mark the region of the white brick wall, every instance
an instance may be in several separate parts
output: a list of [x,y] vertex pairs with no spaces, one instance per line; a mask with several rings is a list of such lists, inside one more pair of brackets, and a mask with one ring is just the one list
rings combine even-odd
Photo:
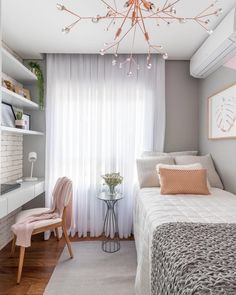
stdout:
[[14,181],[22,177],[23,165],[23,135],[12,135],[9,133],[2,133],[1,144],[1,183],[5,183],[7,182]]
[[[20,178],[22,178],[23,174],[23,135],[11,135],[13,134],[3,132],[1,138],[1,173],[0,177],[1,179],[1,183],[4,183],[14,181]],[[1,219],[0,220],[0,250],[10,241],[12,237],[11,226],[15,220],[15,215],[22,209],[18,209],[7,216]]]

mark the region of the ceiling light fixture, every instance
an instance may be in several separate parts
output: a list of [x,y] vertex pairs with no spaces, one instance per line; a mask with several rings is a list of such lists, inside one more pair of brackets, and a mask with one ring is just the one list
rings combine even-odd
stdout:
[[[155,52],[156,53],[161,54],[164,59],[168,59],[168,54],[163,48],[163,46],[153,44],[150,40],[149,34],[147,30],[146,21],[149,20],[155,21],[157,26],[159,26],[161,21],[169,25],[173,23],[177,23],[184,24],[190,21],[194,22],[203,28],[208,34],[212,34],[213,30],[209,29],[209,26],[212,16],[219,16],[222,12],[221,8],[215,8],[217,0],[207,7],[197,15],[193,17],[184,17],[177,14],[176,4],[182,0],[165,0],[164,4],[158,7],[152,2],[145,0],[129,0],[125,1],[123,9],[118,9],[116,0],[112,0],[114,4],[109,4],[107,1],[99,0],[103,2],[107,9],[106,13],[103,15],[89,16],[82,16],[68,9],[63,4],[57,4],[57,7],[60,11],[64,11],[76,17],[75,21],[69,25],[62,28],[62,33],[69,33],[74,26],[82,20],[91,20],[94,24],[107,19],[109,22],[106,28],[107,32],[113,25],[119,24],[115,34],[114,39],[111,43],[104,43],[104,48],[100,49],[100,54],[103,55],[113,49],[114,51],[114,59],[111,61],[113,66],[117,65],[118,61],[117,60],[120,44],[126,37],[129,33],[133,32],[131,50],[129,57],[118,65],[121,69],[126,64],[128,64],[128,71],[127,75],[130,76],[133,74],[132,67],[134,67],[138,70],[140,68],[133,55],[137,30],[138,28],[143,35],[147,46],[147,68],[151,69],[152,66],[151,61],[151,53]],[[128,29],[125,24],[129,23]]]

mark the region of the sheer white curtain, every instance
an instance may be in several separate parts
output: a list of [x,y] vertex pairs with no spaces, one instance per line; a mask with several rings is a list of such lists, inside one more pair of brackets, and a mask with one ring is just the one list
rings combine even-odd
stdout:
[[132,230],[132,216],[133,194],[136,178],[136,159],[143,150],[163,150],[165,129],[165,65],[163,59],[157,56],[153,56],[152,61],[153,66],[151,70],[146,69],[146,57],[142,55],[136,56],[141,68],[135,76],[129,78],[126,74],[127,69],[120,69],[111,65],[112,56],[84,55],[73,55],[49,54],[47,58],[47,85],[46,120],[47,132],[46,139],[46,199],[47,205],[51,205],[51,193],[57,178],[64,175],[72,179],[74,192],[73,200],[74,204],[74,222],[71,230],[72,234],[78,232],[80,236],[86,236],[89,231],[93,237],[101,234],[104,214],[104,204],[96,198],[96,194],[102,189],[102,182],[101,175],[110,172],[120,172],[124,179],[121,189],[125,198],[118,204],[119,217],[118,222],[121,237],[128,237]]

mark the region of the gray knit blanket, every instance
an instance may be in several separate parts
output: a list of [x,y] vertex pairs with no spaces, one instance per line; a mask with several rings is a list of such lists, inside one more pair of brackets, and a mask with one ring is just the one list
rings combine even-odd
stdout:
[[211,224],[189,223],[167,223],[157,227],[154,233],[152,245],[151,280],[151,295],[236,295],[236,224]]

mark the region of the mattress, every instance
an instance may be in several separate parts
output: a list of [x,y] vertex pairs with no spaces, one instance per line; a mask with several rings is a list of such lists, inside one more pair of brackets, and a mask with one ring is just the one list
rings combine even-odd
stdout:
[[214,223],[236,223],[236,196],[228,192],[215,188],[210,188],[211,195],[206,196],[200,195],[160,195],[160,188],[143,188],[138,193],[136,197],[134,211],[134,231],[137,254],[137,269],[135,287],[136,295],[150,295],[151,275],[151,251],[153,231],[155,230],[158,225],[171,222],[191,222]]

